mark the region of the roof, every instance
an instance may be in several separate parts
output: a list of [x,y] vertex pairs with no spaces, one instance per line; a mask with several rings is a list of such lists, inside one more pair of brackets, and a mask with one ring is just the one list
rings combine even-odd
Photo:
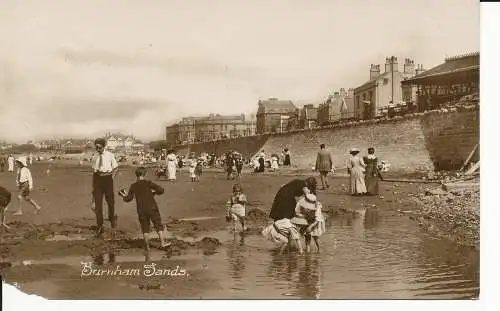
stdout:
[[374,80],[370,80],[360,86],[357,87],[353,90],[356,92],[366,88],[371,88],[375,86],[377,81],[377,79],[372,79]]
[[287,113],[294,112],[298,109],[297,108],[293,103],[291,100],[280,100],[273,98],[269,98],[271,99],[264,100],[260,100],[259,102],[259,106],[258,113]]
[[468,71],[479,70],[480,64],[480,58],[479,52],[478,52],[446,58],[444,63],[441,64],[423,72],[413,77],[401,82],[404,84],[413,84],[417,82],[421,82],[427,79],[435,77],[440,76],[448,75]]

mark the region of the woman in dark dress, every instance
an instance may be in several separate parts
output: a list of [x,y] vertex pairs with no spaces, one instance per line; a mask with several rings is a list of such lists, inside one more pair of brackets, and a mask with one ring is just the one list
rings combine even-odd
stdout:
[[283,154],[284,154],[284,158],[283,165],[285,166],[289,166],[291,165],[290,152],[287,147],[286,149],[285,147]]
[[305,188],[309,189],[310,192],[316,195],[317,182],[314,177],[309,177],[306,179],[296,179],[291,181],[280,188],[277,193],[274,199],[269,217],[275,221],[286,218],[291,220],[295,215],[295,211],[297,200],[295,199],[305,194]]
[[365,183],[368,195],[377,195],[379,192],[379,186],[378,181],[379,177],[382,181],[382,177],[378,169],[378,159],[374,154],[375,150],[371,146],[368,150],[368,155],[363,158],[365,165],[366,163],[365,174]]

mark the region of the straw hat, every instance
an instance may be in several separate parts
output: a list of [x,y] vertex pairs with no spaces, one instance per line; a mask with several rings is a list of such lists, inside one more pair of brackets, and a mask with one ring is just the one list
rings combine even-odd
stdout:
[[360,152],[360,149],[356,147],[350,149],[350,153],[355,152]]
[[26,156],[21,156],[17,158],[16,161],[21,163],[22,165],[26,167],[27,165],[27,160]]

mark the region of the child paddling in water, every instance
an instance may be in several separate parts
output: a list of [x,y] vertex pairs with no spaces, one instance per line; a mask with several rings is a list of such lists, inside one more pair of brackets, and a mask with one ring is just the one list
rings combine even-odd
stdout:
[[322,211],[322,204],[317,200],[315,195],[311,193],[307,193],[297,201],[295,212],[296,216],[290,221],[298,228],[300,233],[305,236],[306,252],[310,252],[311,237],[313,238],[319,253],[319,238],[325,231],[325,220]]
[[245,227],[246,209],[247,199],[240,184],[238,183],[233,185],[233,194],[227,202],[226,207],[226,217],[227,221],[233,221],[234,229],[235,233],[237,229],[237,223],[240,222],[243,231],[247,230],[246,225]]
[[160,195],[164,193],[164,189],[153,182],[145,179],[146,170],[143,166],[136,169],[135,173],[137,177],[137,181],[131,185],[128,194],[124,188],[119,191],[119,194],[125,202],[129,202],[136,198],[138,218],[144,238],[145,245],[145,249],[149,251],[149,240],[147,234],[150,230],[150,222],[152,222],[161,242],[161,247],[168,247],[171,243],[165,241],[163,234],[164,228],[156,201],[153,195]]

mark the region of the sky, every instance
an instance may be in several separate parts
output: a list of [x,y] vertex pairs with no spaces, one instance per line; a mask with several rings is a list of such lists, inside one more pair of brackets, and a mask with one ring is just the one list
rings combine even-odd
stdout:
[[479,1],[471,0],[409,1],[373,0],[282,0],[176,0],[0,0],[0,139],[15,142],[46,138],[87,136],[93,137],[116,131],[133,134],[142,139],[163,139],[165,127],[185,116],[210,114],[251,114],[256,112],[258,99],[272,97],[293,100],[299,107],[305,103],[319,103],[339,89],[359,86],[368,80],[370,64],[380,64],[383,71],[386,56],[397,56],[401,69],[404,58],[411,58],[428,69],[442,62],[445,57],[479,50]]

